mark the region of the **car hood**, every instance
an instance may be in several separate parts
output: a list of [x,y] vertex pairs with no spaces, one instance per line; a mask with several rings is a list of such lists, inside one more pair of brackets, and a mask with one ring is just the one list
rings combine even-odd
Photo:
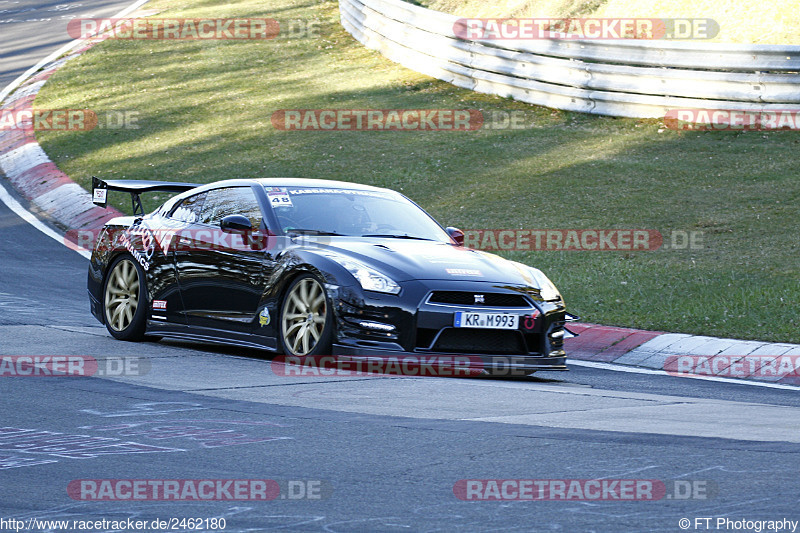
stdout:
[[398,239],[394,238],[354,239],[337,237],[329,240],[323,247],[326,251],[354,258],[383,272],[397,281],[418,280],[462,280],[524,285],[538,288],[533,278],[523,269],[518,267],[512,262],[493,254],[433,241]]

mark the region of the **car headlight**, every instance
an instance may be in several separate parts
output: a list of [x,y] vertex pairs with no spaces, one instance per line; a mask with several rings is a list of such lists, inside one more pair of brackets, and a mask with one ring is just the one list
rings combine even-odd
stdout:
[[558,290],[549,278],[540,270],[521,263],[513,262],[527,280],[528,275],[533,279],[529,280],[540,289],[540,295],[542,299],[546,301],[561,300],[562,298]]
[[331,257],[349,271],[356,279],[364,290],[393,294],[398,294],[402,288],[392,279],[378,271],[360,262],[353,259],[340,257]]

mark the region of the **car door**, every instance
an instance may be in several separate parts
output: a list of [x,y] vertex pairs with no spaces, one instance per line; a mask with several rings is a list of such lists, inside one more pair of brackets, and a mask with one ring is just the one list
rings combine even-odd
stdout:
[[206,193],[199,193],[186,198],[176,204],[168,211],[146,221],[151,233],[152,251],[151,282],[148,288],[153,299],[150,318],[158,322],[183,325],[187,322],[175,265],[175,254],[180,251],[178,244],[180,234],[198,220]]
[[198,220],[179,236],[179,244],[175,254],[176,267],[181,293],[189,325],[250,334],[265,283],[265,264],[266,254],[263,245],[251,244],[252,240],[245,236],[223,232],[220,227],[221,220],[228,215],[243,215],[249,219],[253,228],[261,232],[265,230],[262,211],[254,191],[249,185],[208,190]]

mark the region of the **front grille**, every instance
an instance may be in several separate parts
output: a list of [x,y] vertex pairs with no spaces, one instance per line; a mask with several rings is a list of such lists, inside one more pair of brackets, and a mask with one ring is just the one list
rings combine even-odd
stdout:
[[476,329],[456,328],[447,328],[442,331],[433,347],[433,351],[442,352],[480,354],[500,354],[515,355],[527,353],[526,345],[519,331],[509,330]]
[[[528,308],[532,307],[529,301],[522,295],[518,294],[496,293],[467,292],[461,291],[434,291],[428,299],[428,303],[467,306],[503,307],[518,308]],[[483,295],[483,303],[476,303],[475,295]]]

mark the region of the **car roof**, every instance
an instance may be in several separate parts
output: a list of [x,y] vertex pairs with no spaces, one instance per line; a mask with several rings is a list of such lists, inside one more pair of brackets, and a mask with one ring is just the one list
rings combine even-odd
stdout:
[[266,187],[284,186],[285,187],[317,187],[343,189],[365,190],[378,191],[389,191],[389,189],[381,188],[357,183],[332,180],[299,178],[262,178],[254,180]]
[[268,178],[252,178],[223,180],[199,185],[195,188],[175,196],[163,204],[164,208],[170,209],[176,203],[184,198],[203,192],[214,189],[226,187],[247,186],[254,184],[259,184],[265,187],[295,187],[344,189],[388,192],[398,194],[397,191],[357,183],[332,180],[284,177],[272,177]]
[[225,187],[246,186],[254,183],[259,184],[265,187],[307,187],[312,188],[316,187],[390,192],[397,192],[389,189],[371,186],[353,182],[319,179],[271,177],[269,178],[241,179],[234,179],[218,181],[206,184],[199,185],[190,192],[193,194],[201,191]]

